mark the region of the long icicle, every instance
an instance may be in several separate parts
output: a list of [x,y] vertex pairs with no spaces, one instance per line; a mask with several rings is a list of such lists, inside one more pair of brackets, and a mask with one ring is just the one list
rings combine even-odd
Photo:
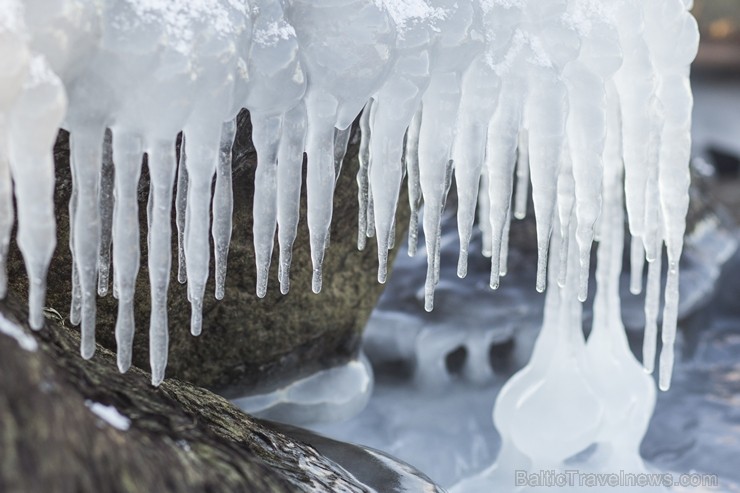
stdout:
[[303,151],[305,144],[306,122],[306,111],[305,106],[302,102],[283,116],[282,134],[278,151],[277,188],[277,209],[278,239],[280,252],[279,257],[279,279],[281,294],[287,294],[290,288],[290,275],[293,245],[296,237],[300,211],[300,201],[302,181]]
[[208,278],[210,259],[210,212],[212,184],[219,158],[220,129],[203,128],[208,125],[196,125],[184,131],[187,136],[188,174],[186,218],[185,223],[184,248],[187,276],[187,285],[191,308],[191,333],[196,336],[202,332],[202,310],[205,292],[205,286]]
[[150,362],[153,385],[158,385],[164,380],[168,351],[168,329],[167,304],[171,265],[171,213],[173,189],[177,166],[175,152],[175,142],[161,141],[155,143],[149,153],[148,157],[150,180],[150,195],[152,207],[149,218],[148,251],[148,264],[151,298],[151,308],[149,332],[150,346]]
[[408,237],[408,254],[411,258],[416,254],[418,242],[418,217],[421,206],[422,198],[419,174],[419,140],[422,117],[422,107],[420,106],[413,118],[407,132],[406,148],[404,158],[406,169],[410,210],[409,228]]
[[223,123],[221,131],[221,136],[219,152],[219,161],[216,172],[216,180],[212,208],[213,221],[212,234],[214,245],[215,269],[215,298],[219,300],[224,299],[225,284],[228,256],[232,233],[233,196],[232,185],[232,151],[236,130],[236,118]]
[[498,289],[501,269],[500,262],[501,258],[502,240],[506,222],[509,216],[513,183],[513,175],[516,163],[517,138],[522,119],[522,103],[524,96],[521,85],[517,81],[512,84],[504,83],[501,94],[499,98],[500,102],[489,124],[486,157],[486,166],[489,183],[489,189],[491,237],[491,262],[490,285],[491,289]]
[[[118,296],[118,311],[115,329],[117,348],[117,360],[119,371],[126,372],[131,364],[133,339],[135,327],[133,300],[140,260],[138,203],[137,193],[142,163],[143,145],[141,137],[122,130],[113,129],[113,158],[116,166],[115,187],[115,198],[116,202],[113,223],[113,248],[114,280]],[[83,340],[83,345],[92,342]]]
[[114,210],[114,166],[112,152],[112,133],[107,129],[104,137],[99,196],[100,226],[100,243],[98,259],[98,295],[103,296],[108,295],[111,261],[112,225]]
[[309,230],[312,264],[312,291],[317,294],[321,291],[323,280],[323,262],[333,210],[333,195],[335,182],[334,167],[334,127],[338,103],[334,97],[327,94],[309,92],[306,97],[308,126],[306,141],[307,167],[307,196],[308,210],[307,219]]
[[76,180],[75,186],[79,187],[76,210],[74,239],[75,263],[81,290],[81,332],[82,356],[87,359],[93,356],[95,349],[96,300],[98,276],[98,263],[100,235],[99,198],[99,186],[101,171],[102,152],[105,129],[101,126],[86,128],[76,128],[70,136],[71,165],[74,167]]
[[646,371],[650,373],[654,371],[658,328],[657,327],[657,321],[659,312],[661,288],[662,250],[662,242],[659,253],[653,261],[648,263],[648,273],[644,308],[645,318],[645,324],[643,344],[643,365]]
[[277,183],[278,152],[282,123],[282,115],[268,115],[253,113],[252,118],[253,131],[252,137],[257,153],[257,165],[254,184],[253,221],[253,236],[257,274],[256,287],[257,296],[262,298],[266,295],[270,264],[275,240],[275,232],[277,225]]
[[[60,81],[50,70],[42,59],[32,59],[31,76],[25,81],[23,94],[14,108],[8,128],[8,153],[10,170],[13,177],[18,215],[17,244],[22,254],[29,282],[28,305],[30,327],[36,331],[44,326],[43,310],[45,305],[48,269],[56,244],[56,223],[54,213],[54,161],[50,151],[66,106],[66,102]],[[47,104],[46,111],[38,111],[39,99]]]
[[519,134],[518,151],[516,174],[516,186],[514,204],[514,217],[519,220],[526,218],[528,196],[530,183],[529,154],[529,141],[526,129],[522,129]]
[[13,192],[12,181],[5,142],[5,128],[0,115],[0,300],[6,296],[7,288],[7,271],[6,262],[10,240],[11,231],[15,219],[12,196],[13,198]]
[[359,165],[359,169],[357,174],[358,192],[358,241],[357,239],[358,250],[364,250],[367,241],[368,215],[367,213],[369,200],[369,175],[370,153],[370,137],[371,127],[370,122],[371,108],[374,100],[370,99],[361,113],[360,122],[360,146],[358,155]]
[[179,283],[184,284],[187,282],[187,271],[185,255],[185,228],[187,204],[188,183],[186,137],[183,133],[181,138],[177,177],[176,204],[176,220],[178,244],[178,271],[177,278]]

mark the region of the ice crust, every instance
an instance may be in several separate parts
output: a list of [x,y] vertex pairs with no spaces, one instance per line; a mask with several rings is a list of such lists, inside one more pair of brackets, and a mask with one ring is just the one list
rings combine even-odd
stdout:
[[[18,241],[30,280],[29,318],[32,328],[42,328],[47,269],[55,246],[53,141],[59,128],[69,129],[74,190],[70,204],[70,246],[73,256],[71,323],[81,325],[81,353],[88,359],[95,351],[95,298],[111,291],[119,301],[116,331],[120,371],[131,365],[134,287],[140,265],[137,188],[145,152],[151,178],[146,228],[152,304],[150,335],[152,381],[156,385],[164,378],[167,359],[167,293],[172,263],[169,222],[174,201],[177,210],[178,281],[187,282],[193,335],[202,333],[202,309],[213,241],[217,299],[223,297],[232,224],[231,157],[236,115],[242,107],[250,110],[258,159],[253,224],[258,296],[264,296],[277,231],[280,291],[289,291],[291,255],[298,222],[303,158],[307,156],[308,221],[313,269],[312,290],[319,293],[333,205],[332,196],[353,121],[361,113],[358,248],[375,236],[378,248],[378,280],[385,283],[401,184],[406,178],[411,212],[409,254],[415,253],[420,206],[424,203],[423,226],[428,263],[424,307],[432,311],[439,276],[440,222],[449,189],[455,182],[460,246],[458,275],[464,278],[476,210],[484,237],[483,254],[491,257],[490,287],[497,288],[506,270],[509,221],[524,216],[529,182],[537,221],[538,291],[550,285],[546,327],[578,327],[578,301],[586,299],[592,243],[599,240],[599,326],[617,333],[621,330],[613,284],[620,274],[614,264],[623,239],[614,233],[622,219],[622,189],[630,234],[634,292],[641,290],[644,259],[648,262],[644,368],[652,372],[656,350],[660,263],[664,245],[668,264],[659,364],[661,389],[670,385],[678,305],[678,274],[688,201],[692,93],[687,76],[699,42],[696,23],[683,0],[204,0],[175,3],[164,0],[62,0],[0,0],[0,281],[0,298],[6,290],[5,260],[17,203]],[[584,345],[575,338],[561,340],[562,349],[546,348],[554,359]],[[532,363],[546,383],[558,375],[538,366],[538,352]],[[184,133],[180,160],[175,159],[177,133]]]

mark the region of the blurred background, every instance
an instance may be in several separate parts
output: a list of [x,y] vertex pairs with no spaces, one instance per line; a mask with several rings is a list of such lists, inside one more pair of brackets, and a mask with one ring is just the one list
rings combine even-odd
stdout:
[[696,0],[693,11],[699,23],[702,39],[702,43],[694,67],[698,71],[740,72],[740,0]]

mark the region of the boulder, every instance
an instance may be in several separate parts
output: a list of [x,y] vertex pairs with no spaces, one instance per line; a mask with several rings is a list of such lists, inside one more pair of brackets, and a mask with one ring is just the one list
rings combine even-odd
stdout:
[[220,492],[368,492],[367,488],[341,467],[323,456],[312,447],[244,414],[220,396],[176,379],[168,379],[159,388],[153,388],[146,373],[135,367],[123,376],[117,371],[114,353],[99,345],[94,359],[86,361],[78,355],[79,334],[59,321],[48,320],[41,332],[31,332],[24,320],[25,304],[12,296],[0,304],[0,489],[5,493],[47,492],[60,493],[82,493],[104,491],[112,493],[165,492],[175,493]]
[[[232,396],[268,391],[288,381],[303,377],[323,368],[345,363],[357,356],[363,328],[382,290],[377,281],[377,251],[373,240],[364,251],[357,251],[357,187],[356,183],[358,138],[352,139],[343,170],[337,180],[330,244],[324,263],[323,289],[319,295],[311,291],[311,266],[306,215],[305,184],[301,204],[301,220],[294,250],[290,291],[286,296],[280,293],[277,280],[277,247],[273,258],[267,295],[262,300],[255,295],[256,274],[252,233],[252,208],[256,154],[251,142],[251,126],[248,113],[244,111],[238,116],[238,129],[233,154],[234,228],[229,256],[224,300],[218,302],[214,296],[213,260],[203,310],[203,333],[199,338],[189,335],[190,307],[186,295],[186,286],[178,283],[176,277],[177,256],[174,208],[172,217],[173,239],[173,264],[169,294],[169,313],[170,343],[167,375]],[[71,189],[68,134],[61,132],[55,148],[57,245],[48,276],[47,307],[68,320],[71,295],[71,256],[69,250],[69,228],[68,205]],[[135,303],[136,332],[133,359],[134,365],[148,370],[149,289],[146,254],[146,227],[141,227],[141,263],[137,283]],[[114,332],[117,302],[110,294],[97,302],[97,341],[106,348],[116,350]],[[27,280],[19,252],[12,246],[9,262],[10,291],[24,297],[27,290]],[[401,197],[397,223],[397,244],[404,239],[408,221],[408,207],[405,194]],[[144,226],[148,186],[145,166],[139,193],[140,222]]]

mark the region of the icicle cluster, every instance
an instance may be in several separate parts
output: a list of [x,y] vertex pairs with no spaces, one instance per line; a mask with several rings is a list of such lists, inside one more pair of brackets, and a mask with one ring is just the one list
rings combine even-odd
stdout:
[[[591,472],[623,471],[633,473],[647,472],[640,456],[639,447],[651,417],[656,397],[655,384],[635,358],[629,346],[622,321],[619,284],[623,257],[625,213],[622,186],[624,171],[619,101],[612,86],[607,93],[606,138],[601,145],[603,195],[600,207],[600,238],[598,252],[597,285],[591,334],[586,342],[582,329],[582,306],[579,300],[581,288],[581,254],[578,248],[568,248],[569,243],[577,244],[578,226],[572,219],[577,216],[577,202],[570,201],[565,225],[556,213],[552,252],[561,262],[550,262],[543,328],[536,342],[531,360],[524,368],[507,381],[498,396],[493,414],[494,422],[502,438],[502,446],[495,464],[482,472],[459,483],[451,491],[471,493],[494,491],[514,491],[514,471],[552,468],[563,470],[575,468]],[[575,465],[565,462],[595,444],[598,450]],[[571,174],[573,166],[561,168],[559,181]]]
[[[477,206],[486,254],[491,256],[491,288],[505,275],[509,221],[525,215],[528,185],[531,181],[539,249],[537,290],[544,290],[551,237],[560,242],[553,274],[563,286],[569,274],[568,251],[577,251],[577,298],[587,297],[590,252],[601,214],[603,162],[609,132],[622,132],[621,147],[614,151],[624,159],[626,204],[632,241],[633,291],[640,291],[643,258],[649,260],[646,364],[651,370],[655,347],[661,246],[665,243],[669,259],[661,360],[661,387],[669,386],[676,321],[678,267],[688,198],[691,95],[687,73],[697,47],[697,28],[684,0],[238,0],[63,0],[50,5],[42,0],[0,0],[0,233],[0,295],[5,295],[4,260],[13,218],[11,194],[15,192],[19,218],[18,240],[31,281],[30,325],[41,327],[46,271],[54,246],[52,141],[59,125],[69,130],[74,191],[70,204],[70,246],[74,257],[71,323],[81,324],[83,357],[91,358],[95,347],[95,301],[108,293],[112,269],[112,292],[119,302],[116,330],[119,368],[124,372],[131,363],[134,287],[140,264],[137,186],[145,152],[151,181],[147,208],[148,256],[152,304],[150,336],[153,383],[163,380],[167,356],[167,291],[171,267],[169,218],[175,202],[178,243],[178,280],[187,283],[192,310],[191,333],[200,334],[211,241],[215,252],[216,298],[222,298],[232,226],[231,155],[237,111],[250,110],[257,158],[253,224],[258,296],[265,296],[276,230],[279,250],[279,284],[283,294],[289,290],[291,255],[298,221],[303,153],[307,155],[308,222],[313,269],[312,290],[319,293],[332,210],[332,196],[354,119],[361,113],[359,249],[374,235],[378,242],[379,282],[385,282],[401,183],[407,177],[411,210],[410,253],[415,253],[421,203],[428,264],[425,307],[430,311],[439,274],[440,217],[454,176],[457,189],[460,238],[459,276],[466,275],[468,248]],[[609,129],[606,116],[610,103],[619,109],[617,120]],[[174,142],[180,130],[184,139],[178,163]]]

